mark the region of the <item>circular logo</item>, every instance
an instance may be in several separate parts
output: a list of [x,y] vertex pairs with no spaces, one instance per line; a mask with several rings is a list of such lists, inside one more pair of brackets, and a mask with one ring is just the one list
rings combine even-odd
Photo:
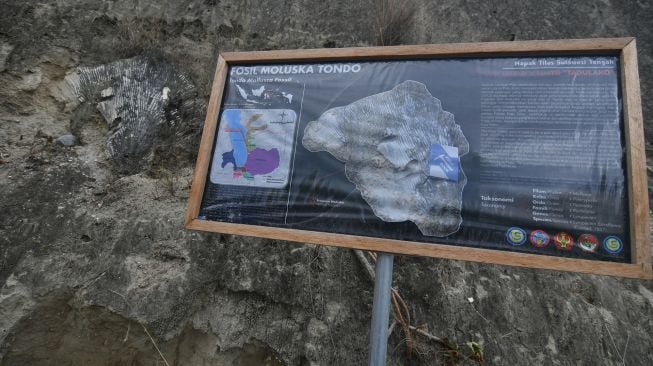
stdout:
[[596,249],[598,245],[598,240],[595,235],[589,234],[582,234],[578,239],[578,244],[580,248],[584,251],[589,252],[595,252]]
[[570,251],[573,249],[574,243],[573,237],[568,233],[564,232],[558,232],[554,237],[554,244],[558,249],[566,251]]
[[616,254],[620,253],[623,249],[623,243],[620,238],[619,238],[615,236],[609,236],[605,238],[603,242],[603,246],[606,251],[611,254]]
[[549,236],[545,231],[541,230],[536,230],[532,231],[529,237],[530,241],[532,245],[538,248],[542,248],[547,246],[548,245],[550,241],[550,237]]
[[523,229],[516,227],[512,227],[507,230],[507,231],[505,236],[508,243],[514,246],[516,246],[523,245],[527,239],[527,237],[526,233]]

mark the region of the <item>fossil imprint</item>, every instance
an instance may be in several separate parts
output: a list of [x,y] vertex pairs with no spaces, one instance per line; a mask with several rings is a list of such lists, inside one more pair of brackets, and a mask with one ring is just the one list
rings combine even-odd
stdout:
[[[459,161],[459,157],[469,152],[469,145],[459,125],[455,123],[453,114],[443,110],[440,101],[431,95],[424,84],[409,80],[396,86],[391,90],[363,98],[348,105],[327,110],[315,121],[310,122],[306,127],[302,143],[310,151],[326,151],[345,164],[346,177],[355,185],[376,216],[387,222],[413,221],[424,235],[441,237],[457,232],[461,223],[462,192],[467,180]],[[434,173],[434,169],[455,171],[455,177],[447,179],[443,174]],[[456,151],[456,157],[438,155],[434,156],[435,151]]]

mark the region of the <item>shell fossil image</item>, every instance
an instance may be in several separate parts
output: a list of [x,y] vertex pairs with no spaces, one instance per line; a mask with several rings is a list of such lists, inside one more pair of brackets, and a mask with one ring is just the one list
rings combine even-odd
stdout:
[[[345,106],[337,107],[325,111],[317,120],[309,122],[305,129],[302,143],[310,152],[325,151],[344,163],[346,176],[357,188],[376,216],[387,222],[413,221],[424,236],[442,237],[457,232],[462,221],[461,213],[462,193],[467,180],[458,158],[469,152],[469,145],[459,125],[455,124],[454,115],[442,109],[440,100],[432,96],[423,83],[407,80],[397,85],[391,90],[365,97]],[[457,174],[454,178],[433,174],[433,167],[439,166],[434,152],[438,146],[447,151],[457,150],[457,156],[447,160],[448,167]]]

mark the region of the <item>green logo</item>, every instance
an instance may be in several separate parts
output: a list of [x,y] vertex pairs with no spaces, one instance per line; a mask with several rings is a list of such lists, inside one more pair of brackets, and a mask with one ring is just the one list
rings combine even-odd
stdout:
[[606,251],[611,254],[616,254],[620,253],[623,249],[623,245],[622,240],[615,236],[609,236],[605,238],[603,242],[603,246]]
[[526,233],[523,229],[515,227],[512,227],[507,230],[505,237],[507,242],[512,245],[515,246],[523,245],[525,242],[527,238]]

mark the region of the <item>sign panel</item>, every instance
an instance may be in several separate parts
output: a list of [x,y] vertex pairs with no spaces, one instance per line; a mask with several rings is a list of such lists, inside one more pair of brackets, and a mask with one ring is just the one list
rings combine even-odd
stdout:
[[641,127],[632,117],[640,112],[627,83],[633,76],[623,72],[631,66],[623,51],[630,39],[602,40],[620,47],[595,49],[597,41],[576,41],[579,49],[536,52],[543,43],[521,42],[522,53],[500,51],[509,44],[484,44],[492,52],[468,53],[470,45],[444,45],[450,53],[438,54],[436,45],[411,55],[405,47],[373,49],[361,56],[361,49],[339,49],[340,55],[330,56],[324,51],[280,51],[224,55],[233,60],[219,65],[189,207],[188,227],[224,232],[412,254],[637,277],[650,276],[650,261],[636,245],[648,247],[648,239],[635,236],[632,228],[648,224],[648,218],[638,216],[636,206],[647,206],[646,186],[641,190],[642,162],[633,159],[631,149],[643,149],[641,138],[632,139]]

